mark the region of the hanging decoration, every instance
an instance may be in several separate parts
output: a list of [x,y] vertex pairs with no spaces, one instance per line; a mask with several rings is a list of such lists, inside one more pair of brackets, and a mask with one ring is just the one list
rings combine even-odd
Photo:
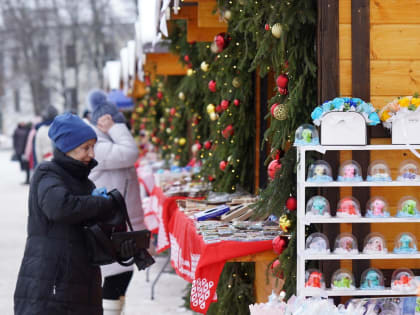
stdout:
[[282,27],[280,23],[276,23],[271,27],[271,31],[273,36],[278,39],[281,37],[283,31]]
[[287,119],[288,112],[287,108],[285,104],[278,104],[276,103],[271,106],[271,115],[276,119],[281,121]]
[[217,52],[221,52],[225,49],[226,49],[229,44],[231,40],[231,38],[227,33],[223,32],[218,34],[217,34],[214,39],[214,42],[217,48]]
[[274,252],[279,255],[283,252],[287,245],[287,243],[284,237],[278,236],[277,236],[272,240],[273,248]]
[[282,165],[281,164],[279,160],[274,160],[270,162],[268,166],[268,174],[270,179],[273,180],[275,177],[276,173],[280,170]]
[[216,81],[214,80],[210,80],[212,81],[209,81],[208,85],[208,89],[212,92],[214,92],[212,93],[216,92]]
[[296,197],[291,196],[291,197],[288,198],[286,202],[286,208],[291,211],[295,211],[297,208],[297,202]]

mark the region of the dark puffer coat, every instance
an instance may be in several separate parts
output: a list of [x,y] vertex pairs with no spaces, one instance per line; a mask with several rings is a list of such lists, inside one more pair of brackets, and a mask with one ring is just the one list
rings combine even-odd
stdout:
[[113,212],[113,201],[102,197],[91,196],[94,185],[88,178],[88,173],[98,163],[92,160],[88,166],[67,156],[56,149],[53,161],[42,163],[35,172],[31,182],[29,197],[28,233],[24,255],[18,277],[14,298],[14,310],[16,315],[95,315],[102,314],[101,277],[99,267],[90,265],[88,259],[88,251],[84,240],[82,222],[106,216]]

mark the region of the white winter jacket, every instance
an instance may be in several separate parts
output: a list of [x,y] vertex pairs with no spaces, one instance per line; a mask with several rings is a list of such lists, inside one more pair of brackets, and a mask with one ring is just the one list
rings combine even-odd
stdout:
[[[125,199],[129,216],[134,230],[141,230],[146,228],[144,224],[143,211],[140,196],[140,191],[136,171],[134,165],[139,155],[137,146],[130,132],[124,123],[115,123],[109,130],[107,134],[102,132],[94,126],[93,127],[97,135],[98,139],[94,149],[95,153],[95,158],[99,163],[91,172],[89,177],[95,184],[97,188],[104,187],[109,191],[115,188],[124,194],[125,183],[128,179],[127,193]],[[132,270],[132,267],[124,267],[116,263],[101,267],[103,277],[109,276]]]

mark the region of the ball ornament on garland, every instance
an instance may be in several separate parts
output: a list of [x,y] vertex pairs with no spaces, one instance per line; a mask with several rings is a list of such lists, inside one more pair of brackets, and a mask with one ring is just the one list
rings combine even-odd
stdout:
[[227,110],[229,106],[229,101],[227,100],[222,100],[220,106],[221,104],[221,108],[224,110]]
[[272,35],[276,38],[280,38],[282,34],[282,27],[280,23],[277,23],[273,25],[271,29]]
[[204,72],[208,72],[209,70],[209,64],[207,62],[203,61],[200,65],[201,70]]
[[194,70],[190,68],[190,69],[187,70],[187,76],[192,76],[194,74]]
[[295,211],[297,208],[297,201],[295,197],[292,196],[288,198],[286,202],[286,208],[291,211]]
[[268,166],[268,174],[270,179],[273,180],[275,177],[276,173],[280,170],[282,165],[281,164],[279,161],[280,160],[274,160],[270,162]]
[[226,10],[223,15],[224,19],[228,20],[229,21],[232,17],[232,12],[230,10]]
[[288,93],[288,92],[287,88],[280,88],[279,86],[278,90],[279,94],[283,95],[287,95]]
[[189,63],[190,61],[190,59],[188,55],[185,55],[184,58],[183,58],[186,63]]
[[215,54],[218,53],[218,48],[215,42],[212,42],[210,46],[210,48],[211,52]]
[[216,81],[212,80],[211,81],[210,80],[208,84],[208,88],[211,92],[215,93],[213,92],[216,92],[217,87],[216,86]]
[[228,46],[231,39],[231,38],[227,33],[223,32],[217,34],[214,39],[214,42],[217,48],[217,52],[221,52]]
[[225,171],[226,168],[228,163],[225,161],[221,161],[219,164],[219,168],[221,171]]
[[170,110],[170,114],[171,116],[175,116],[176,112],[176,110],[173,106]]
[[232,86],[236,88],[239,88],[241,86],[241,82],[239,78],[238,77],[234,77],[232,81]]
[[217,105],[215,109],[216,111],[216,113],[221,113],[223,110],[221,105]]
[[279,236],[277,236],[273,239],[272,243],[274,252],[279,255],[282,254],[282,253],[286,247],[287,243],[285,239]]
[[277,258],[271,265],[270,267],[272,274],[276,277],[281,279],[283,278],[283,274],[280,267],[280,262]]
[[264,27],[266,31],[269,31],[270,30],[270,26],[267,22],[267,25],[266,23]]
[[288,115],[288,111],[286,105],[284,104],[278,104],[276,103],[271,106],[271,115],[276,119],[282,121],[282,120],[286,120]]
[[206,142],[205,140],[204,147],[206,150],[210,150],[212,146],[212,142],[208,140]]
[[156,95],[159,100],[160,98],[160,101],[163,97],[163,93],[161,91],[157,92],[157,95]]
[[288,215],[282,215],[279,220],[279,226],[283,232],[288,232],[288,228],[291,226],[291,222],[287,216]]
[[208,114],[210,115],[210,114],[215,112],[215,106],[212,104],[208,104],[206,109]]
[[166,133],[169,134],[173,131],[169,128],[166,128]]
[[234,134],[234,129],[232,125],[228,125],[222,132],[222,136],[226,139],[230,137]]
[[240,100],[239,99],[235,99],[233,102],[235,106],[239,106],[240,104]]
[[185,100],[185,95],[182,91],[178,93],[178,98],[183,101]]
[[212,114],[211,112],[210,116],[209,114],[210,120],[214,121],[218,119],[219,118],[218,114],[217,114],[213,112]]
[[276,83],[279,88],[285,88],[283,89],[287,88],[289,79],[288,80],[288,76],[285,74],[280,74],[276,79]]
[[186,143],[186,139],[184,138],[180,138],[178,142],[178,143],[180,146],[184,146]]
[[201,150],[202,147],[200,143],[198,142],[196,142],[196,143],[192,145],[191,149],[192,153],[196,154],[197,152]]

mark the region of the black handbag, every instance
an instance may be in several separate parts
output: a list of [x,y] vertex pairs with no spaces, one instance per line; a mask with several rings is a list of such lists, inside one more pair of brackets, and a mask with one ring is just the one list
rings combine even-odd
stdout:
[[[96,265],[104,265],[116,262],[124,266],[129,266],[135,263],[140,270],[146,268],[155,262],[146,250],[149,246],[151,234],[149,230],[133,231],[132,225],[128,215],[125,200],[118,190],[114,189],[107,194],[114,200],[118,210],[114,216],[105,221],[88,224],[84,226],[85,235],[91,264]],[[127,240],[132,240],[136,245],[137,251],[135,255],[127,260],[121,258],[120,253],[121,243]],[[126,232],[127,224],[130,230]]]

